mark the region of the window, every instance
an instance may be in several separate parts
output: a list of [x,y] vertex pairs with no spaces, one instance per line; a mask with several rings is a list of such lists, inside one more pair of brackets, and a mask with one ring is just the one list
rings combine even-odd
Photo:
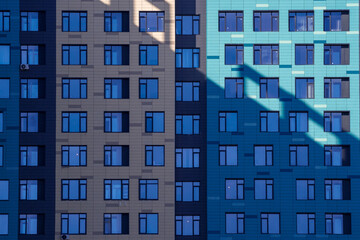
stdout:
[[299,32],[310,31],[314,31],[314,12],[312,11],[290,11],[289,14],[289,31],[292,32]]
[[279,132],[279,112],[260,112],[260,131],[263,132]]
[[62,65],[87,65],[87,45],[63,45],[62,48]]
[[21,79],[21,98],[24,99],[35,99],[42,98],[44,97],[44,93],[45,87],[40,84],[41,80],[37,79]]
[[62,112],[62,132],[86,132],[87,130],[87,113],[85,112]]
[[297,234],[315,234],[315,214],[313,213],[297,213]]
[[272,179],[255,179],[255,199],[258,200],[273,200],[274,188],[274,180]]
[[296,85],[296,98],[301,99],[314,99],[314,78],[297,78],[295,79]]
[[295,64],[298,65],[313,65],[314,63],[314,46],[313,44],[305,45],[300,45],[296,44],[295,47]]
[[195,135],[199,134],[200,130],[200,116],[198,115],[176,115],[176,134],[187,135]]
[[84,214],[79,213],[81,214],[61,214],[61,234],[78,235],[82,235],[86,234],[86,223],[87,215],[83,213]]
[[129,180],[111,180],[105,179],[104,182],[104,199],[107,200],[129,200]]
[[254,31],[257,32],[275,32],[279,31],[279,12],[277,11],[254,11]]
[[344,11],[324,11],[324,31],[349,31],[349,11],[347,10]]
[[225,78],[225,98],[244,98],[244,82],[243,78]]
[[107,166],[129,166],[129,146],[104,146],[104,151],[105,157],[104,155],[105,160],[104,165]]
[[164,25],[165,13],[163,12],[140,12],[140,29],[139,27],[140,32],[164,32]]
[[255,166],[272,166],[273,164],[273,146],[271,145],[266,145],[260,146],[254,146],[254,162]]
[[327,132],[350,132],[350,112],[324,112],[324,131]]
[[261,213],[261,234],[280,234],[280,214],[278,213]]
[[0,235],[7,235],[8,233],[8,224],[9,226],[8,219],[8,214],[0,214]]
[[176,168],[199,168],[200,149],[198,148],[176,148]]
[[21,31],[39,31],[39,12],[21,12]]
[[325,233],[328,234],[340,235],[347,234],[351,234],[351,214],[349,213],[325,213]]
[[260,81],[260,98],[279,98],[279,79],[277,78],[261,78]]
[[254,65],[278,65],[279,63],[279,45],[254,45]]
[[158,234],[158,214],[156,213],[141,213],[143,214],[139,214],[139,234]]
[[226,233],[229,234],[244,234],[245,232],[245,214],[243,213],[225,213],[225,217]]
[[129,65],[129,45],[105,45],[104,47],[105,59],[104,65]]
[[325,44],[324,47],[324,64],[327,65],[349,65],[350,63],[350,55],[349,46],[348,44],[338,45],[333,45]]
[[200,59],[199,61],[200,55],[200,49],[196,48],[197,49],[176,49],[176,68],[199,68],[200,66]]
[[[0,79],[0,99],[9,98],[10,96],[10,79]],[[0,47],[1,49],[1,45]],[[0,55],[1,57],[1,53]]]
[[200,20],[200,16],[176,16],[176,35],[198,35],[200,31],[200,27],[199,24]]
[[165,132],[164,127],[164,112],[146,112],[145,115],[145,120],[146,124],[145,129],[146,132],[151,132],[156,133]]
[[34,214],[20,214],[19,219],[19,225],[20,229],[19,234],[32,235],[39,234],[38,231],[38,215]]
[[9,32],[10,30],[10,12],[8,11],[0,11],[0,32]]
[[62,79],[62,98],[67,99],[86,99],[87,97],[87,79]]
[[139,82],[139,98],[142,99],[158,99],[158,79],[140,79]]
[[41,60],[40,55],[42,55],[42,51],[39,51],[44,47],[37,45],[21,45],[21,64],[37,65],[42,64],[44,63],[39,60]]
[[308,113],[306,112],[289,112],[290,130],[290,132],[308,132]]
[[176,236],[199,236],[200,234],[200,216],[176,216]]
[[140,179],[139,182],[139,200],[158,200],[158,180],[148,180]]
[[71,12],[65,11],[67,12],[62,12],[62,31],[65,32],[86,32],[87,30],[87,12]]
[[[10,200],[9,199],[9,180],[0,180],[0,201]],[[1,219],[1,214],[0,217]],[[0,232],[1,235],[1,230]],[[1,224],[1,220],[0,222]],[[0,228],[1,229],[1,225]]]
[[309,166],[309,146],[307,145],[290,145],[290,166]]
[[346,145],[325,145],[324,148],[325,166],[350,166],[350,146]]
[[219,14],[219,32],[242,32],[243,30],[243,12],[241,11],[236,11],[238,12],[232,11],[220,11]]
[[164,166],[164,146],[145,146],[145,165],[148,166]]
[[325,179],[325,199],[328,200],[350,200],[351,198],[351,190],[350,179]]
[[[2,112],[0,112],[0,133],[4,132],[4,113]],[[2,146],[0,146],[0,166],[2,166]]]
[[219,132],[237,132],[237,112],[219,112]]
[[139,65],[158,65],[158,45],[140,45],[139,48]]
[[38,181],[36,180],[20,180],[20,200],[38,200]]
[[200,182],[176,182],[176,201],[181,202],[198,202],[199,200]]
[[313,179],[297,179],[296,182],[296,200],[315,200],[315,180]]
[[237,146],[224,145],[220,145],[219,148],[219,157],[220,163],[219,161],[220,166],[236,166],[237,164],[238,153],[237,152]]
[[244,179],[225,179],[225,191],[226,189],[225,198],[227,200],[243,200],[244,198],[244,185],[245,187]]
[[86,166],[87,164],[87,146],[62,146],[62,166]]
[[85,179],[65,179],[63,180],[62,181],[62,200],[86,200],[87,198],[87,180]]
[[176,101],[181,101],[186,102],[190,101],[197,102],[199,101],[200,89],[200,82],[176,82]]
[[350,89],[349,78],[325,78],[324,81],[324,98],[349,98],[350,96]]
[[43,150],[41,147],[35,146],[20,146],[20,158],[21,166],[36,166],[41,165],[38,163],[42,160],[41,156],[43,156]]
[[105,86],[104,95],[105,99],[129,99],[129,79],[104,79]]
[[124,12],[105,12],[104,15],[104,20],[105,32],[129,32],[129,12],[128,12],[122,11]]
[[10,63],[10,45],[0,45],[0,65],[9,65]]
[[127,213],[123,213],[119,214],[104,214],[104,233],[105,235],[110,234],[129,234],[129,214]]
[[104,132],[129,132],[129,112],[105,112],[104,115]]
[[225,45],[225,65],[243,65],[244,63],[244,46],[242,45]]
[[39,113],[37,112],[22,112],[20,113],[21,123],[21,132],[39,132]]

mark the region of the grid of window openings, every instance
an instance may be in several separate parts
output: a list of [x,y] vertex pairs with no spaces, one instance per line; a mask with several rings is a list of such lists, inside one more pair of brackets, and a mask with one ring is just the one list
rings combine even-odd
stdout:
[[[351,179],[325,178],[320,181],[313,179],[299,179],[293,182],[293,195],[297,201],[311,201],[320,198],[327,200],[351,200]],[[277,180],[269,177],[263,178],[253,178],[253,184],[240,176],[239,178],[226,178],[222,197],[228,201],[251,199],[258,201],[271,200],[276,199],[275,193],[280,184]],[[279,32],[279,23],[284,20],[279,18],[279,11],[253,11],[252,20],[246,19],[243,11],[218,11],[218,32],[243,32],[245,21],[253,22],[253,32]],[[327,42],[320,48],[311,43],[292,43],[293,65],[315,65],[315,51],[323,50],[323,65],[350,65],[350,45],[345,43],[335,43]],[[307,235],[316,234],[317,229],[322,228],[317,224],[319,217],[325,221],[324,230],[325,234],[351,234],[351,214],[346,212],[332,213],[324,213],[320,216],[312,212],[295,212],[294,217],[296,221],[296,234]],[[334,98],[350,98],[350,77],[335,77],[327,76],[320,80],[323,88],[323,95],[315,96],[315,77],[294,77],[294,98],[303,100],[321,98],[329,99]],[[284,132],[306,134],[311,126],[309,120],[311,113],[299,110],[289,111],[283,117],[288,118],[288,129],[280,124],[280,111],[260,111],[258,118],[259,133],[275,133]],[[278,44],[252,44],[253,61],[248,65],[279,65],[281,54]],[[335,133],[350,132],[350,111],[323,111],[323,131]],[[323,10],[323,31],[330,32],[349,31],[349,10]],[[324,145],[323,150],[324,159],[323,166],[350,166],[350,145]],[[288,32],[314,32],[314,10],[309,10],[288,12]],[[258,78],[258,95],[259,101],[267,101],[266,99],[278,99],[288,97],[280,90],[281,79],[271,76]],[[289,144],[287,150],[289,158],[288,167],[307,167],[315,161],[310,156],[311,146],[304,144]],[[278,150],[273,145],[255,144],[253,150],[253,165],[258,168],[266,166],[271,168],[278,159]],[[259,212],[260,234],[281,234],[281,212]],[[224,98],[245,101],[246,95],[246,79],[225,77],[224,82]],[[223,65],[245,65],[244,57],[244,45],[233,42],[224,45],[223,54]],[[245,234],[246,220],[244,212],[225,212],[225,226],[224,233],[229,234]],[[218,133],[237,132],[238,118],[237,112],[220,111],[218,117]],[[224,167],[238,165],[238,145],[219,145],[219,166]],[[253,187],[253,197],[249,192],[244,190]],[[319,191],[324,196],[319,196]],[[228,66],[233,70],[233,66]]]

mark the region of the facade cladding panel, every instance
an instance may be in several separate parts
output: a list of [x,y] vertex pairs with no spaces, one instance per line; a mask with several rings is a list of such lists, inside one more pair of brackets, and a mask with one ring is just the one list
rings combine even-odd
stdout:
[[[170,239],[174,237],[175,213],[174,194],[175,170],[174,154],[175,150],[175,100],[174,96],[175,82],[175,30],[174,26],[175,12],[174,1],[147,1],[142,0],[126,1],[93,1],[68,0],[56,2],[57,29],[56,50],[57,59],[56,80],[57,84],[56,105],[57,110],[56,179],[56,222],[55,237],[60,237],[63,232],[61,218],[63,213],[86,213],[86,235],[68,235],[73,239],[104,239],[104,214],[128,214],[129,230],[127,235],[107,236],[105,238],[144,239]],[[83,201],[62,201],[61,179],[87,179],[87,199]],[[87,146],[87,166],[75,167],[63,167],[61,150],[64,145]],[[87,79],[87,99],[63,99],[61,86],[63,78],[80,78]],[[129,32],[104,32],[104,12],[122,11],[129,12]],[[62,13],[66,11],[85,11],[87,15],[87,30],[82,32],[62,32]],[[164,12],[164,30],[157,32],[139,32],[139,16],[142,11]],[[62,48],[65,45],[87,45],[87,65],[63,65]],[[104,79],[128,78],[129,88],[128,98],[113,99],[104,97]],[[128,166],[105,166],[104,146],[129,146],[129,157]],[[64,112],[87,112],[87,124],[85,132],[64,132],[62,116]],[[122,195],[122,200],[105,200],[104,186],[105,180],[117,180],[115,179],[129,180],[128,196]],[[158,179],[158,200],[139,200],[139,179]],[[139,66],[139,45],[158,45],[158,65]],[[151,79],[157,78],[159,93],[157,99],[143,99],[139,97],[139,86],[140,78]],[[165,166],[146,166],[145,146],[164,146]],[[109,65],[118,63],[113,51],[111,61],[105,60],[104,49],[109,50],[112,45],[129,46],[129,64],[122,60],[122,65]],[[146,222],[157,218],[146,214],[158,214],[158,235],[140,234],[140,231],[154,233],[154,225],[144,229],[139,227],[139,221]],[[154,120],[154,124],[150,124],[150,116],[161,116],[152,112],[164,112],[164,131],[158,128],[159,121]],[[122,112],[122,126],[115,125],[118,115],[113,113]],[[126,51],[126,47],[121,49],[123,57]],[[104,116],[112,116],[111,123]],[[103,126],[109,122],[112,127]],[[147,56],[149,62],[152,56]],[[154,160],[155,164],[162,164]],[[152,26],[147,26],[152,31]]]
[[[250,1],[219,0],[207,2],[207,157],[207,196],[208,240],[231,238],[242,239],[263,239],[273,235],[282,239],[293,239],[305,232],[313,234],[307,236],[329,236],[329,238],[358,239],[360,235],[358,224],[358,206],[359,196],[356,186],[360,183],[358,179],[359,129],[359,4],[336,0],[320,1],[305,0],[273,1]],[[330,194],[326,199],[324,180],[329,178],[334,179],[351,179],[351,200],[330,201]],[[324,98],[324,78],[331,77],[338,78],[350,78],[350,98]],[[336,150],[326,145],[350,145],[350,166],[329,166],[325,164],[325,149]],[[324,132],[324,116],[326,111],[350,111],[350,131],[346,123],[336,129],[336,123],[332,122],[333,132]],[[350,44],[350,62],[343,61],[333,54],[331,63],[324,61],[324,52],[328,48],[325,44]],[[219,112],[237,112],[237,131],[219,132]],[[243,52],[239,51],[238,58],[244,56],[244,63],[240,65],[225,65],[225,45],[243,45]],[[240,11],[238,24],[243,23],[243,29],[232,24],[228,29],[219,27],[219,15],[224,11]],[[313,183],[315,183],[314,200],[297,200],[296,187],[296,179],[310,179],[309,192],[309,199],[314,199],[311,195]],[[291,145],[308,145],[308,163],[305,162],[306,154],[301,155],[297,167],[290,153]],[[345,24],[347,16],[341,19],[343,25],[333,18],[333,24],[329,28],[328,11],[334,10],[349,11],[349,25]],[[244,96],[234,94],[232,89],[226,89],[225,78],[237,78],[244,87]],[[295,82],[297,78],[309,79],[308,94],[297,98]],[[278,92],[265,92],[270,89],[259,80],[266,78],[279,78]],[[225,179],[239,179],[237,189],[241,194],[234,197],[228,192],[236,185],[225,185]],[[223,155],[219,150],[220,145],[237,145],[236,154]],[[335,216],[346,220],[334,223],[332,213],[351,213],[351,224],[348,215]],[[266,51],[270,44],[272,49],[272,60],[267,56],[259,55],[258,48]],[[307,15],[307,26],[301,23],[301,14],[295,13],[304,10],[311,12]],[[263,164],[258,164],[261,154],[259,145],[266,146],[267,157],[262,158]],[[308,46],[306,51],[301,52],[302,56],[295,56],[297,44]],[[229,166],[222,166],[220,159],[231,161]],[[298,17],[297,26],[291,25],[295,15]],[[315,217],[315,231],[309,230],[314,226],[311,222]],[[300,221],[306,217],[310,225]],[[289,112],[308,112],[303,115]],[[340,121],[347,122],[347,114]],[[278,116],[279,121],[274,121],[274,116]],[[307,215],[296,215],[302,213],[311,213]],[[266,93],[274,94],[270,98]],[[327,192],[331,189],[331,180]],[[337,236],[329,234],[347,234]],[[295,117],[298,122],[295,128]],[[261,123],[259,117],[264,117]],[[343,196],[336,199],[345,199]],[[346,57],[345,47],[343,53]]]

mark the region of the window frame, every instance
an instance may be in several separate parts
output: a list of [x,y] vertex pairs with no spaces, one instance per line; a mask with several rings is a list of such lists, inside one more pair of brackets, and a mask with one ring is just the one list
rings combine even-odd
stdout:
[[[130,197],[130,183],[129,179],[104,179],[104,201],[129,201]],[[121,199],[113,198],[114,185],[113,181],[120,181],[120,198]],[[105,197],[107,196],[107,188],[109,191],[109,198]],[[126,192],[127,190],[127,194]]]
[[[62,25],[62,32],[69,32],[69,33],[74,32],[87,32],[88,30],[87,11],[62,11],[61,17]],[[70,20],[70,14],[78,14],[79,22],[79,31],[71,31],[70,28],[71,23]],[[67,19],[67,31],[64,25],[64,19]],[[84,20],[85,18],[85,30],[83,31],[82,25]]]
[[[242,11],[219,11],[218,14],[218,31],[221,32],[244,32],[244,12]],[[236,31],[228,31],[226,30],[227,22],[227,13],[235,13],[235,25]],[[224,19],[224,31],[221,31],[221,19]],[[241,19],[242,24],[241,25],[241,30],[237,30],[239,29],[238,19]],[[224,16],[221,16],[221,14],[224,14]],[[239,13],[239,17],[238,15]]]
[[[278,10],[254,10],[253,13],[253,32],[275,32],[279,32],[280,24],[280,15]],[[262,31],[261,26],[262,28],[262,13],[271,13],[271,30],[269,31]],[[277,29],[279,30],[275,31],[274,31],[273,20],[277,18],[277,24],[278,22]],[[256,31],[256,26],[255,19],[258,18],[259,18],[259,24],[260,30],[258,31]],[[256,14],[260,14],[260,16],[255,16]],[[276,13],[278,14],[274,16],[272,15]]]
[[[289,23],[289,27],[288,31],[291,32],[314,32],[315,26],[315,15],[313,10],[290,10],[289,12],[288,19]],[[297,13],[306,13],[306,14],[310,13],[314,14],[312,16],[310,15],[311,16],[306,15],[306,30],[304,31],[299,31],[297,27]],[[311,30],[309,30],[309,19],[310,19],[312,18],[313,25],[313,29]],[[295,19],[294,20],[294,29],[295,30],[291,31],[291,18]],[[290,14],[294,14],[294,16],[290,16]]]

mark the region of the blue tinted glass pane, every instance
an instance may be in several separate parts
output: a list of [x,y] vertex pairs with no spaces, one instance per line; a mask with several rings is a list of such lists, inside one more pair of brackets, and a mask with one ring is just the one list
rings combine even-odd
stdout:
[[271,13],[269,12],[265,12],[261,13],[261,31],[271,31],[271,22],[272,24]]
[[164,114],[162,113],[154,113],[153,130],[155,132],[164,132]]
[[331,97],[334,98],[341,98],[341,79],[332,79],[331,82]]
[[341,113],[332,113],[332,132],[341,132],[342,130],[341,117]]
[[69,199],[79,199],[79,182],[76,180],[71,180],[70,183],[69,195]]
[[158,215],[156,214],[147,214],[147,227],[146,232],[149,234],[156,234],[158,230]]
[[158,65],[158,46],[147,46],[147,64],[150,65]]
[[226,180],[226,199],[235,199],[237,198],[236,189],[237,191],[236,186],[236,180]]
[[225,64],[228,65],[235,65],[236,63],[236,46],[226,46],[225,49]]
[[270,234],[278,234],[280,232],[280,228],[279,215],[277,214],[269,214],[269,218],[268,222],[269,226],[269,230],[268,228]]
[[296,195],[298,200],[304,200],[308,199],[307,182],[307,180],[297,180],[296,183]]
[[8,234],[8,215],[6,214],[0,214],[0,234]]
[[80,50],[79,46],[70,46],[70,58],[69,56],[70,61],[70,65],[76,65],[80,64]]
[[265,180],[256,180],[255,183],[255,199],[266,199],[266,189]]
[[193,186],[192,182],[183,182],[183,201],[193,201]]
[[236,13],[226,13],[226,31],[236,31]]
[[80,98],[80,80],[70,80],[70,98]]
[[193,27],[192,29],[193,23],[193,17],[191,16],[183,16],[182,19],[183,29],[182,27],[183,33],[183,35],[189,35],[193,34]]
[[111,81],[112,85],[111,84],[112,90],[111,95],[112,93],[112,98],[121,99],[122,97],[122,80],[115,80],[115,79]]
[[112,50],[111,55],[112,55],[111,62],[112,60],[112,65],[121,65],[122,63],[122,46],[112,46]]
[[185,68],[192,68],[193,66],[193,53],[192,49],[183,49],[182,59],[183,63],[182,61],[182,67]]
[[6,65],[10,64],[10,46],[4,45],[0,45],[0,65]]
[[157,99],[158,97],[158,80],[156,79],[148,79],[147,82],[147,98],[152,99]]
[[261,64],[271,64],[271,46],[262,46],[261,49]]
[[111,14],[112,18],[112,24],[111,28],[112,26],[112,31],[117,32],[121,32],[123,31],[122,26],[123,25],[122,20],[122,13],[113,13]]
[[78,234],[79,232],[79,215],[77,214],[69,214],[69,229],[68,233],[71,234]]
[[0,98],[9,98],[9,79],[0,79]]
[[308,122],[307,113],[297,113],[296,117],[297,125],[297,132],[307,132],[308,130]]
[[227,156],[226,157],[227,165],[237,165],[237,147],[233,146],[226,148],[226,152]]
[[297,165],[300,166],[308,166],[308,147],[306,146],[298,146],[297,149]]
[[157,13],[147,13],[147,31],[150,32],[156,32],[157,30]]
[[261,64],[261,54],[259,50],[255,50],[254,53],[254,64]]
[[78,113],[70,113],[69,122],[70,122],[69,127],[70,128],[70,132],[79,132],[80,122],[80,117]]
[[306,58],[306,46],[296,46],[295,60],[295,64],[300,65],[302,65],[306,64],[307,59]]
[[226,79],[225,82],[225,97],[228,98],[236,98],[236,80],[228,79]]
[[331,64],[336,65],[342,64],[341,63],[341,46],[331,46]]
[[341,31],[341,12],[331,12],[331,31]]
[[0,201],[4,200],[8,200],[9,198],[9,182],[6,180],[1,180],[0,183]]
[[226,131],[229,132],[236,132],[237,130],[237,113],[227,113],[226,116]]
[[278,130],[278,113],[268,113],[268,131],[271,132],[277,132]]
[[262,166],[266,165],[265,158],[266,157],[265,154],[265,147],[263,147],[257,146],[259,147],[255,147],[255,165],[258,166]]
[[183,216],[183,235],[185,236],[189,236],[193,235],[193,217],[191,216]]
[[278,98],[278,80],[276,79],[269,79],[267,80],[268,86],[268,97],[271,98]]
[[260,31],[261,27],[260,29],[260,17],[254,17],[254,31]]
[[75,32],[80,31],[80,18],[79,13],[70,13],[70,31],[74,31]]

